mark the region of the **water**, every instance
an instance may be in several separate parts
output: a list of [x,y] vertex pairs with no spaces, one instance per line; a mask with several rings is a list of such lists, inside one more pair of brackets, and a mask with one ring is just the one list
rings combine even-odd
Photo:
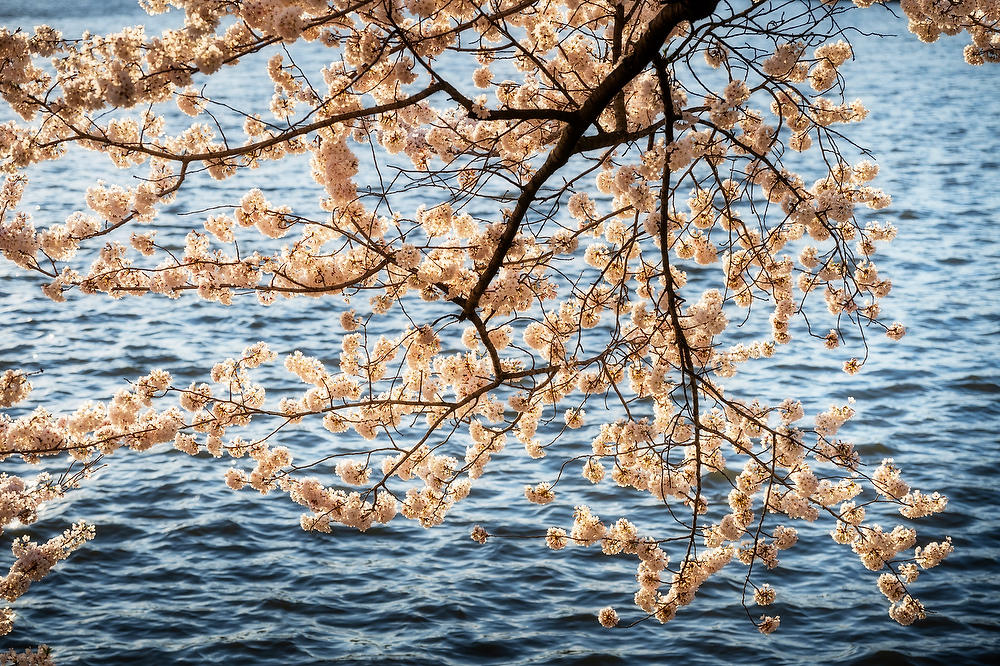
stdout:
[[[853,138],[873,149],[883,170],[878,183],[894,195],[894,205],[877,216],[900,227],[899,237],[880,261],[896,282],[885,313],[908,324],[909,334],[895,346],[873,341],[876,356],[855,379],[836,373],[840,360],[802,342],[811,360],[781,360],[755,369],[743,382],[773,386],[775,396],[793,391],[815,410],[853,394],[860,414],[847,431],[871,462],[893,455],[915,487],[949,494],[949,512],[916,524],[923,540],[953,535],[956,554],[916,583],[915,592],[933,614],[908,629],[891,622],[870,573],[819,530],[808,531],[770,579],[779,591],[780,632],[766,638],[757,634],[738,605],[739,567],[703,588],[694,604],[665,626],[650,622],[625,631],[604,631],[595,623],[595,610],[608,604],[633,617],[634,563],[577,547],[553,554],[534,540],[496,539],[478,547],[467,536],[477,522],[500,534],[537,534],[549,525],[569,526],[573,502],[586,501],[607,519],[627,512],[655,525],[655,505],[574,481],[549,507],[528,506],[518,492],[523,483],[546,479],[512,446],[498,461],[515,481],[488,472],[444,526],[426,531],[402,519],[362,535],[347,529],[323,536],[298,530],[298,508],[282,497],[230,492],[220,479],[227,465],[170,451],[115,454],[108,468],[29,529],[11,530],[44,538],[82,517],[98,525],[98,536],[16,604],[20,620],[1,646],[51,645],[62,664],[248,662],[252,663],[465,664],[799,663],[907,663],[982,662],[1000,652],[997,569],[1000,505],[994,483],[1000,416],[997,334],[1000,330],[1000,180],[1000,91],[995,70],[963,65],[960,39],[927,46],[906,35],[882,40],[855,39],[858,61],[848,66],[850,90],[875,110],[868,122],[848,128]],[[330,319],[340,308],[304,298],[267,309],[222,307],[192,300],[75,298],[63,308],[40,296],[37,281],[0,264],[0,367],[42,368],[31,403],[71,408],[85,398],[105,397],[151,367],[167,367],[180,385],[204,377],[207,365],[263,338],[282,354],[296,349],[330,358]],[[142,20],[129,1],[112,3],[78,2],[69,10],[25,2],[4,2],[0,14],[6,26],[52,22],[69,34],[104,30]],[[58,220],[82,205],[80,192],[94,177],[116,178],[104,161],[76,154],[64,169],[37,170],[30,192],[39,221]],[[301,162],[278,174],[267,192],[280,203],[315,207],[313,194],[300,186]],[[291,431],[286,443],[307,454],[330,444],[314,431]],[[900,34],[906,27],[880,12],[864,12],[860,28]],[[235,202],[246,183],[204,181],[213,201]],[[244,94],[250,72],[232,71],[232,95]],[[589,435],[560,443],[566,453],[589,449]],[[277,369],[264,378],[294,388]]]

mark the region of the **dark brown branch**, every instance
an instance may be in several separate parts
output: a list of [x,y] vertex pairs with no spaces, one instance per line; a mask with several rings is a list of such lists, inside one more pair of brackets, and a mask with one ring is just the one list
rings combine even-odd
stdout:
[[76,135],[72,140],[85,140],[107,145],[112,145],[167,160],[186,162],[217,160],[253,153],[332,125],[363,117],[368,117],[409,106],[445,89],[440,83],[433,83],[422,91],[404,99],[376,106],[338,114],[294,129],[264,140],[238,147],[220,151],[180,155],[146,147],[139,144],[130,144],[114,142],[104,137],[89,134],[71,125],[67,125]]
[[[625,21],[624,3],[619,3],[615,5],[615,12],[613,32],[612,56],[612,60],[615,64],[621,59],[622,51],[622,40]],[[623,133],[627,130],[625,99],[624,92],[622,91],[615,96],[614,103],[615,129],[616,133]]]
[[524,187],[491,260],[468,297],[462,316],[466,318],[477,307],[482,296],[501,268],[505,257],[538,191],[545,182],[575,154],[577,145],[585,130],[596,121],[615,95],[648,65],[676,26],[684,21],[692,21],[707,17],[714,11],[719,0],[689,0],[666,5],[651,21],[647,30],[636,43],[633,49],[594,90],[576,114],[577,120],[567,125],[547,159]]
[[663,102],[666,153],[664,159],[660,197],[660,214],[659,235],[665,293],[668,312],[675,335],[675,342],[680,358],[681,384],[688,393],[694,434],[695,478],[696,493],[692,500],[691,536],[685,561],[690,561],[697,532],[699,505],[702,496],[701,467],[701,429],[699,407],[699,380],[691,348],[680,320],[681,299],[677,295],[677,291],[670,268],[669,218],[670,186],[670,146],[674,140],[673,126],[676,119],[673,104],[669,75],[664,60],[657,54],[654,61]]

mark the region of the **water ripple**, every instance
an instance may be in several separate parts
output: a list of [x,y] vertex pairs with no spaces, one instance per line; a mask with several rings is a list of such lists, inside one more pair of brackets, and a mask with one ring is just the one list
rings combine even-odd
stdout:
[[[820,347],[796,360],[765,362],[733,386],[734,393],[782,395],[788,383],[802,388],[802,400],[817,410],[850,396],[857,397],[859,414],[850,433],[868,462],[894,456],[908,470],[914,487],[948,492],[951,511],[920,523],[921,534],[954,534],[955,556],[918,583],[920,597],[935,613],[911,628],[896,627],[873,588],[876,576],[829,548],[828,527],[803,525],[801,542],[770,578],[780,594],[781,631],[769,637],[756,635],[737,601],[743,571],[726,571],[668,626],[648,622],[627,631],[606,632],[596,625],[594,611],[607,604],[631,614],[635,562],[604,557],[596,548],[550,553],[537,541],[495,540],[480,548],[467,539],[471,524],[486,523],[495,533],[539,533],[546,525],[569,525],[571,506],[526,507],[515,485],[485,476],[444,527],[428,531],[407,524],[320,536],[298,531],[298,508],[279,498],[236,495],[221,485],[225,464],[164,450],[160,455],[123,455],[65,503],[47,509],[46,521],[17,532],[43,538],[52,525],[83,517],[99,524],[98,537],[17,604],[21,619],[4,645],[51,644],[62,664],[332,663],[337,664],[538,664],[594,666],[641,663],[728,664],[844,663],[857,665],[988,663],[1000,655],[998,462],[1000,301],[990,289],[1000,278],[1000,199],[996,138],[1000,133],[995,74],[962,66],[960,39],[922,46],[909,36],[884,42],[856,41],[849,82],[875,109],[872,120],[858,125],[854,138],[873,147],[896,205],[878,216],[898,226],[899,237],[880,262],[900,277],[885,307],[908,325],[909,334],[892,349],[871,340],[876,356],[857,379],[835,377],[840,361]],[[233,309],[188,300],[183,310],[160,298],[129,302],[98,299],[60,309],[39,295],[38,283],[0,263],[1,370],[23,360],[50,369],[36,381],[38,397],[72,404],[85,395],[106,395],[150,367],[168,367],[180,383],[202,379],[204,359],[220,359],[265,336],[282,354],[298,348],[330,360],[328,312],[320,302],[282,301],[269,310]],[[66,34],[115,27],[135,5],[129,0],[56,3],[4,0],[0,17],[8,26],[58,20]],[[574,480],[567,487],[615,516],[627,513],[653,525],[664,519],[660,505]],[[56,218],[80,206],[56,175],[37,174],[35,195]],[[291,167],[269,184],[289,198],[298,197],[300,172]],[[521,455],[505,451],[502,464],[529,481],[537,473]],[[904,24],[887,25],[881,12],[861,14],[866,31],[901,32]],[[205,181],[216,197],[239,199],[241,183]],[[75,171],[115,179],[108,164],[87,162]],[[286,436],[298,446],[317,446],[309,432],[292,430]],[[568,438],[559,445],[587,450],[589,443]],[[241,94],[240,69],[228,94]],[[721,474],[705,482],[723,488]],[[293,202],[315,207],[309,196]]]

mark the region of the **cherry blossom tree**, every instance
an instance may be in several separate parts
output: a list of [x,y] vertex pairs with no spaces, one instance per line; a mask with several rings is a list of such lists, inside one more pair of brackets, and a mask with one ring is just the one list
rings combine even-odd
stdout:
[[[671,620],[722,567],[744,567],[743,605],[767,607],[777,596],[765,579],[783,551],[794,557],[798,521],[826,521],[832,543],[876,573],[892,619],[908,625],[925,614],[908,586],[952,551],[948,538],[919,547],[910,522],[885,528],[865,515],[883,505],[912,520],[944,510],[944,496],[911,488],[892,460],[866,461],[837,432],[855,413],[850,402],[807,417],[791,382],[781,403],[727,392],[726,378],[752,372],[757,359],[797,353],[792,322],[833,349],[845,343],[843,371],[856,374],[867,356],[866,335],[904,336],[904,325],[882,320],[879,302],[893,286],[874,259],[897,229],[860,219],[859,210],[886,208],[890,197],[873,185],[879,169],[846,135],[869,111],[844,95],[852,52],[844,19],[851,11],[889,11],[874,0],[840,3],[758,0],[140,0],[147,12],[183,11],[183,26],[152,36],[141,25],[106,35],[64,36],[50,27],[0,30],[0,94],[20,119],[0,125],[0,249],[6,259],[41,278],[43,294],[56,301],[89,297],[203,299],[237,307],[246,299],[324,298],[339,310],[327,361],[295,352],[280,359],[261,341],[236,358],[206,360],[204,381],[175,386],[168,368],[151,368],[108,399],[44,407],[0,418],[0,460],[61,461],[62,474],[0,474],[0,525],[34,522],[41,504],[59,499],[125,448],[153,452],[161,444],[230,461],[218,474],[234,491],[282,494],[305,508],[300,527],[322,532],[408,519],[436,527],[486,472],[504,478],[503,449],[522,446],[529,457],[560,456],[558,477],[523,479],[526,502],[559,501],[561,480],[570,474],[661,503],[663,523],[637,526],[625,516],[605,521],[581,503],[570,526],[538,526],[539,550],[589,546],[636,561],[638,588],[626,623]],[[902,0],[910,31],[925,41],[965,32],[969,64],[1000,62],[1000,5],[994,0]],[[79,210],[64,220],[36,219],[18,207],[30,170],[56,168],[73,147],[102,154],[122,170],[121,183],[86,183]],[[320,214],[294,209],[254,187],[236,201],[185,201],[186,185],[198,178],[225,179],[307,155]],[[46,543],[15,539],[11,571],[0,579],[0,595],[12,603],[95,532],[80,522]],[[240,108],[220,98],[230,65],[255,66],[272,95],[269,108]],[[281,442],[283,431],[299,423],[328,430],[326,456],[304,460]],[[296,396],[270,400],[254,369],[283,362]],[[0,381],[0,408],[28,398],[31,368],[7,371]],[[773,632],[780,621],[762,608],[751,613],[760,632]],[[324,52],[321,72],[300,66],[296,53]],[[163,211],[169,203],[204,212],[183,218]],[[602,626],[620,624],[610,606],[597,613]],[[770,322],[758,335],[742,325],[757,316]],[[494,538],[488,524],[472,530],[476,542]],[[12,609],[0,615],[0,634],[11,630]],[[584,448],[554,446],[570,438]]]

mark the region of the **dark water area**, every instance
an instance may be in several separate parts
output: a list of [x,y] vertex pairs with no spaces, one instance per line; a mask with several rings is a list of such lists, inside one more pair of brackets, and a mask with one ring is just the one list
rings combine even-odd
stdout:
[[[877,260],[896,284],[882,312],[906,323],[909,333],[898,343],[871,340],[873,357],[856,378],[837,371],[844,359],[803,338],[801,352],[751,369],[731,386],[799,397],[811,414],[853,395],[859,414],[844,430],[871,464],[893,456],[913,487],[948,495],[948,512],[915,522],[922,543],[952,535],[956,553],[915,583],[913,590],[931,614],[910,628],[893,623],[871,573],[851,553],[830,541],[828,525],[800,526],[800,541],[768,579],[778,590],[779,632],[759,636],[738,601],[744,569],[732,564],[667,625],[648,622],[627,630],[606,631],[596,623],[595,611],[611,604],[628,620],[636,616],[634,562],[579,547],[553,553],[537,540],[495,539],[480,547],[468,538],[471,525],[482,524],[498,534],[540,534],[548,525],[570,526],[573,503],[587,503],[608,519],[626,513],[640,525],[659,526],[656,503],[576,480],[552,506],[526,504],[522,484],[548,478],[515,446],[494,463],[507,472],[486,474],[442,526],[427,531],[403,518],[361,534],[345,528],[328,535],[300,531],[298,506],[281,497],[228,491],[221,478],[229,463],[163,448],[144,454],[121,452],[83,488],[48,508],[38,525],[8,531],[45,539],[80,518],[96,524],[98,535],[14,605],[20,618],[0,646],[51,645],[60,664],[338,663],[343,664],[550,664],[588,666],[639,664],[906,664],[989,663],[1000,654],[1000,495],[997,482],[1000,442],[1000,70],[965,66],[962,37],[923,46],[885,11],[858,12],[859,29],[895,36],[853,39],[857,61],[846,66],[849,100],[859,96],[873,110],[869,119],[844,131],[875,154],[882,170],[876,183],[894,196],[893,206],[870,217],[897,225],[900,235]],[[210,365],[261,339],[281,354],[340,349],[330,332],[337,307],[309,299],[230,308],[193,300],[79,298],[59,306],[42,296],[36,280],[0,263],[0,368],[43,368],[28,405],[71,410],[86,398],[107,399],[127,381],[157,366],[170,370],[177,385],[204,380]],[[0,21],[9,27],[48,22],[70,33],[107,31],[144,19],[131,2],[46,3],[3,0]],[[28,193],[38,225],[60,220],[83,205],[81,192],[97,178],[122,179],[106,161],[81,152],[64,169],[38,168]],[[288,161],[267,185],[292,206],[317,206],[304,161]],[[292,431],[288,444],[304,458],[331,445],[321,429]],[[205,200],[236,202],[250,182],[205,180]],[[234,69],[230,95],[246,95],[256,70]],[[593,431],[574,431],[561,446],[588,451]],[[297,391],[277,363],[261,380]]]

